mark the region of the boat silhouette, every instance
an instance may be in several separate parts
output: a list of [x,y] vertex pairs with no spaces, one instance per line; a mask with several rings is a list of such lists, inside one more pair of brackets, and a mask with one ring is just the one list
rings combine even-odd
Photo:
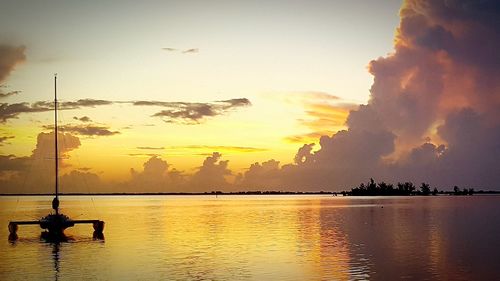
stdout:
[[104,221],[98,220],[74,220],[59,212],[59,168],[58,135],[57,112],[58,105],[57,98],[57,74],[54,77],[54,133],[55,163],[55,196],[52,201],[52,209],[55,211],[35,221],[10,221],[8,226],[9,232],[9,240],[17,240],[18,237],[17,232],[19,225],[39,225],[44,230],[41,234],[41,237],[46,240],[55,242],[66,241],[68,237],[63,233],[66,228],[72,227],[76,224],[92,224],[94,229],[93,238],[98,239],[104,239],[103,231],[104,229]]

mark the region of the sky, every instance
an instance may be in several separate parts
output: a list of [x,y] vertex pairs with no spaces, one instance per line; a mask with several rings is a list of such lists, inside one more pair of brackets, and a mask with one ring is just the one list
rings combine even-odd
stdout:
[[454,185],[498,190],[500,155],[500,84],[496,80],[500,71],[499,5],[493,1],[437,1],[410,0],[402,1],[46,1],[2,1],[0,23],[0,193],[49,192],[53,185],[53,109],[54,73],[58,80],[59,118],[62,192],[150,192],[266,190],[345,190],[371,177],[386,181],[424,181],[445,190]]

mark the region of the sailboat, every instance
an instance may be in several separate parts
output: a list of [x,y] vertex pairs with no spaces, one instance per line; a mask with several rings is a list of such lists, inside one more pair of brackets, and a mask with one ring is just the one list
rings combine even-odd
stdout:
[[57,74],[54,77],[54,133],[55,163],[55,196],[52,201],[52,208],[54,212],[47,215],[38,220],[32,221],[10,221],[8,226],[9,232],[9,240],[18,240],[17,231],[19,225],[38,225],[44,230],[41,235],[45,240],[54,241],[63,241],[67,239],[64,233],[65,228],[73,227],[76,224],[92,224],[94,229],[93,237],[99,239],[103,239],[104,221],[98,220],[74,220],[63,214],[59,210],[60,201],[59,200],[59,167],[58,136],[57,111],[58,106],[57,97]]

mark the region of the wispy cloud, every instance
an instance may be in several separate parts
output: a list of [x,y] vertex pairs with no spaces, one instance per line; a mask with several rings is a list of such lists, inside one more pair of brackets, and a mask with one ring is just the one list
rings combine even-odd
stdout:
[[145,150],[162,150],[166,148],[162,147],[156,147],[142,146],[138,146],[140,147],[136,147],[136,149]]
[[9,139],[13,139],[15,137],[13,136],[0,136],[0,146],[4,145]]
[[309,131],[304,133],[285,137],[285,141],[295,143],[303,143],[318,142],[320,137],[325,135],[329,136],[338,131],[346,128],[345,123],[350,111],[357,109],[359,105],[322,91],[307,91],[303,92],[294,92],[284,95],[285,102],[302,107],[306,116],[296,119],[299,124]]
[[190,48],[192,49],[187,49],[181,52],[184,54],[197,53],[199,52],[199,49],[197,48]]
[[247,153],[252,152],[261,152],[266,151],[269,149],[252,147],[238,146],[222,146],[200,145],[188,145],[186,146],[172,146],[168,147],[168,149],[179,150],[184,150],[182,149],[191,150],[205,150],[209,151],[230,152],[243,152]]
[[285,137],[284,140],[291,143],[296,143],[300,144],[316,142],[323,136],[327,135],[331,135],[333,133],[330,131],[315,131],[317,132],[312,132],[303,134],[299,134]]
[[13,91],[7,92],[5,93],[0,91],[0,99],[9,97],[10,96],[19,94],[22,91]]
[[184,49],[184,50],[176,48],[170,47],[163,47],[162,50],[169,52],[179,52],[183,54],[194,54],[199,52],[199,48],[194,48]]
[[22,92],[20,91],[9,91],[5,92],[4,89],[9,88],[5,85],[0,85],[0,99],[6,98],[10,96],[16,95],[20,93]]
[[168,51],[171,52],[176,51],[179,49],[169,47],[166,47],[162,48],[162,50]]
[[151,157],[160,156],[159,154],[151,153],[131,153],[127,154],[128,156],[137,157]]
[[89,116],[77,117],[76,116],[72,118],[75,120],[77,120],[83,122],[92,122],[91,118],[87,117]]

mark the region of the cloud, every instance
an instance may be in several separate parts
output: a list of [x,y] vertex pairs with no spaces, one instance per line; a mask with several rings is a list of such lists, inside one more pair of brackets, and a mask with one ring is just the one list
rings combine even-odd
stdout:
[[[0,155],[0,184],[1,188],[0,192],[11,193],[44,193],[53,192],[55,168],[54,165],[54,132],[45,133],[38,133],[36,146],[29,157],[17,157],[13,155]],[[66,160],[70,158],[70,152],[78,148],[81,144],[79,138],[68,133],[59,133],[59,156],[60,166],[62,169],[70,167]],[[67,187],[61,186],[61,191],[67,191]]]
[[[307,117],[297,121],[310,130],[304,134],[324,134],[314,146],[311,141],[299,147],[293,163],[281,165],[275,160],[252,164],[245,173],[241,174],[234,185],[228,181],[234,174],[218,151],[208,156],[194,174],[189,175],[173,170],[168,162],[155,155],[150,157],[141,171],[131,170],[131,180],[122,184],[125,190],[190,191],[234,190],[242,188],[255,189],[259,188],[293,190],[346,190],[370,178],[393,182],[401,181],[426,182],[441,189],[448,189],[455,185],[480,189],[498,189],[500,158],[500,70],[500,6],[497,1],[441,0],[430,1],[406,0],[400,12],[401,20],[396,33],[393,53],[369,62],[369,71],[374,77],[368,104],[346,108],[338,117],[341,101],[334,96],[323,93],[310,93],[301,99]],[[245,98],[204,103],[137,101],[133,105],[164,107],[155,116],[169,122],[196,124],[204,120],[250,104]],[[24,171],[27,158],[17,158],[13,156],[1,156],[0,167],[16,167]],[[0,120],[15,117],[17,110],[3,103],[0,107]],[[15,177],[18,171],[3,169],[1,187],[15,186],[4,182]],[[28,112],[35,112],[42,109],[24,102],[16,106]],[[346,117],[342,129],[337,125]]]
[[70,125],[62,125],[61,127],[60,125],[60,130],[64,132],[68,132],[79,135],[86,136],[110,136],[118,134],[120,134],[120,132],[116,131],[111,131],[110,132],[109,127],[104,126],[92,125],[78,125],[74,126]]
[[[63,110],[67,110],[78,109],[86,107],[93,107],[97,106],[110,105],[114,103],[113,101],[95,99],[91,99],[87,98],[88,99],[80,99],[76,101],[58,101],[58,109]],[[32,107],[41,109],[50,110],[54,110],[54,105],[53,101],[39,101],[32,104]]]
[[193,124],[199,124],[208,117],[212,117],[225,114],[239,107],[251,106],[251,104],[249,100],[245,98],[240,98],[238,99],[234,99],[217,101],[210,103],[198,103],[176,102],[146,101],[137,101],[132,104],[139,106],[159,106],[169,108],[151,115],[154,117],[160,117],[165,122],[170,123]]
[[350,111],[357,109],[359,105],[344,100],[338,97],[325,92],[313,91],[295,92],[287,94],[285,98],[286,102],[299,105],[304,108],[305,117],[297,119],[298,123],[307,129],[309,132],[291,136],[285,137],[286,141],[294,143],[317,142],[322,135],[330,135],[340,130],[345,129],[345,123]]
[[14,69],[16,65],[26,60],[25,52],[26,48],[23,46],[16,46],[18,47],[7,45],[0,45],[0,82],[3,82],[6,78]]
[[18,103],[12,104],[4,103],[0,103],[0,122],[5,123],[8,119],[17,118],[17,116],[21,113],[34,112],[38,112],[47,111],[45,110],[41,110],[33,108],[27,103]]
[[[222,115],[226,114],[237,108],[251,105],[250,101],[245,98],[234,99],[218,101],[207,103],[173,102],[155,101],[122,101],[118,102],[114,101],[94,99],[82,99],[75,101],[58,102],[58,110],[72,110],[91,107],[111,105],[116,103],[125,104],[131,104],[135,106],[156,106],[168,108],[153,115],[155,117],[161,117],[165,122],[172,123],[197,124],[207,117]],[[16,118],[23,113],[28,113],[45,112],[54,110],[54,105],[52,101],[38,101],[31,104],[26,102],[10,104],[6,103],[0,103],[0,123],[4,123],[10,119]],[[90,118],[85,116],[79,121],[86,122],[90,122]]]
[[163,50],[171,52],[179,50],[175,48],[165,47],[163,48],[161,49]]
[[22,92],[20,91],[11,91],[5,92],[2,90],[8,87],[5,85],[0,85],[0,99],[6,98],[10,96],[16,95],[20,93]]
[[252,147],[240,146],[219,146],[199,145],[190,145],[186,146],[171,146],[167,148],[169,149],[178,150],[180,149],[185,150],[183,149],[190,150],[204,150],[215,151],[234,152],[247,153],[258,152],[267,151],[268,149]]
[[84,167],[79,169],[70,171],[70,172],[62,175],[60,179],[60,185],[66,188],[64,192],[77,193],[105,192],[109,192],[109,189],[105,183],[101,181],[100,177],[96,174],[89,171],[85,171]]
[[[316,152],[310,145],[304,145],[297,153],[295,163],[283,165],[274,176],[280,179],[276,185],[294,189],[347,189],[371,177],[388,181],[408,180],[429,182],[441,188],[448,188],[456,184],[479,188],[494,189],[500,179],[497,169],[500,165],[500,152],[498,148],[500,141],[500,72],[500,32],[500,5],[494,1],[427,1],[409,0],[404,2],[400,15],[401,21],[397,31],[393,54],[370,61],[369,70],[374,77],[369,103],[350,110],[346,120],[346,128],[330,135],[321,136]],[[321,108],[315,105],[311,113],[323,124]],[[315,125],[305,121],[305,125]],[[336,126],[334,121],[329,126]]]
[[283,187],[280,180],[281,174],[280,168],[279,166],[280,162],[273,159],[265,162],[261,164],[257,162],[251,165],[247,171],[237,180],[236,185],[245,190],[281,190]]
[[170,165],[158,156],[154,155],[143,164],[143,171],[137,171],[134,169],[130,169],[131,180],[122,184],[126,190],[137,192],[182,192],[186,181],[183,173],[175,169],[169,169]]
[[331,132],[325,131],[317,131],[319,132],[314,132],[296,135],[290,136],[285,137],[284,140],[291,143],[296,143],[301,144],[311,142],[315,142],[319,140],[321,136],[327,135],[331,134]]
[[6,143],[9,139],[13,139],[15,137],[13,136],[0,136],[0,146],[1,146]]
[[[32,157],[39,159],[53,158],[54,154],[54,132],[46,133],[42,132],[37,135],[37,143],[35,148],[32,153]],[[79,138],[69,133],[60,132],[58,135],[59,145],[59,154],[62,159],[69,157],[67,153],[78,148],[81,144]]]
[[[26,113],[31,113],[52,111],[54,110],[54,106],[53,102],[47,101],[40,101],[30,104],[26,102],[10,104],[6,103],[0,103],[0,122],[5,123],[8,119],[17,118],[19,114]],[[61,110],[70,110],[79,109],[85,107],[92,107],[112,104],[114,102],[110,101],[89,99],[81,99],[74,102],[59,102],[58,109]]]
[[229,186],[229,182],[226,180],[226,176],[229,176],[233,173],[228,168],[228,160],[223,161],[219,159],[223,156],[218,152],[213,152],[210,156],[206,157],[203,164],[195,174],[191,176],[188,186],[186,190],[193,192],[200,192],[216,190],[227,190]]
[[[59,125],[58,128],[61,132],[68,132],[76,135],[87,136],[110,136],[115,135],[121,133],[118,131],[113,131],[109,130],[109,127],[105,126],[89,124],[87,125],[73,125],[67,124],[69,125]],[[48,126],[44,126],[45,129],[51,129],[51,130],[55,127],[52,125]]]
[[156,147],[142,146],[138,146],[140,147],[136,147],[136,149],[147,150],[162,150],[165,148],[163,147]]
[[0,92],[0,99],[10,97],[8,96],[16,95],[20,93],[20,91],[11,91],[6,93]]
[[87,116],[80,117],[80,118],[75,116],[75,117],[72,118],[75,120],[77,120],[83,122],[92,122],[92,120]]
[[151,157],[160,156],[160,154],[152,153],[131,153],[127,154],[128,156],[137,157]]
[[28,157],[16,157],[13,155],[0,155],[0,178],[2,178],[1,174],[5,172],[12,171],[21,171],[27,169],[28,165]]
[[183,54],[194,54],[199,52],[199,49],[197,48],[193,48],[182,50],[181,50],[177,48],[167,47],[163,47],[162,50],[169,52],[175,52],[179,51]]
[[199,49],[197,48],[190,48],[192,49],[187,49],[182,51],[183,54],[191,54],[198,53],[199,51]]
[[[6,79],[15,68],[18,64],[23,62],[26,60],[25,51],[26,48],[24,46],[20,46],[0,45],[0,83],[4,82]],[[6,98],[13,95],[20,93],[18,90],[5,92],[2,90],[8,86],[0,84],[0,99]],[[0,103],[0,123],[4,121],[3,111],[5,107],[5,103]]]

